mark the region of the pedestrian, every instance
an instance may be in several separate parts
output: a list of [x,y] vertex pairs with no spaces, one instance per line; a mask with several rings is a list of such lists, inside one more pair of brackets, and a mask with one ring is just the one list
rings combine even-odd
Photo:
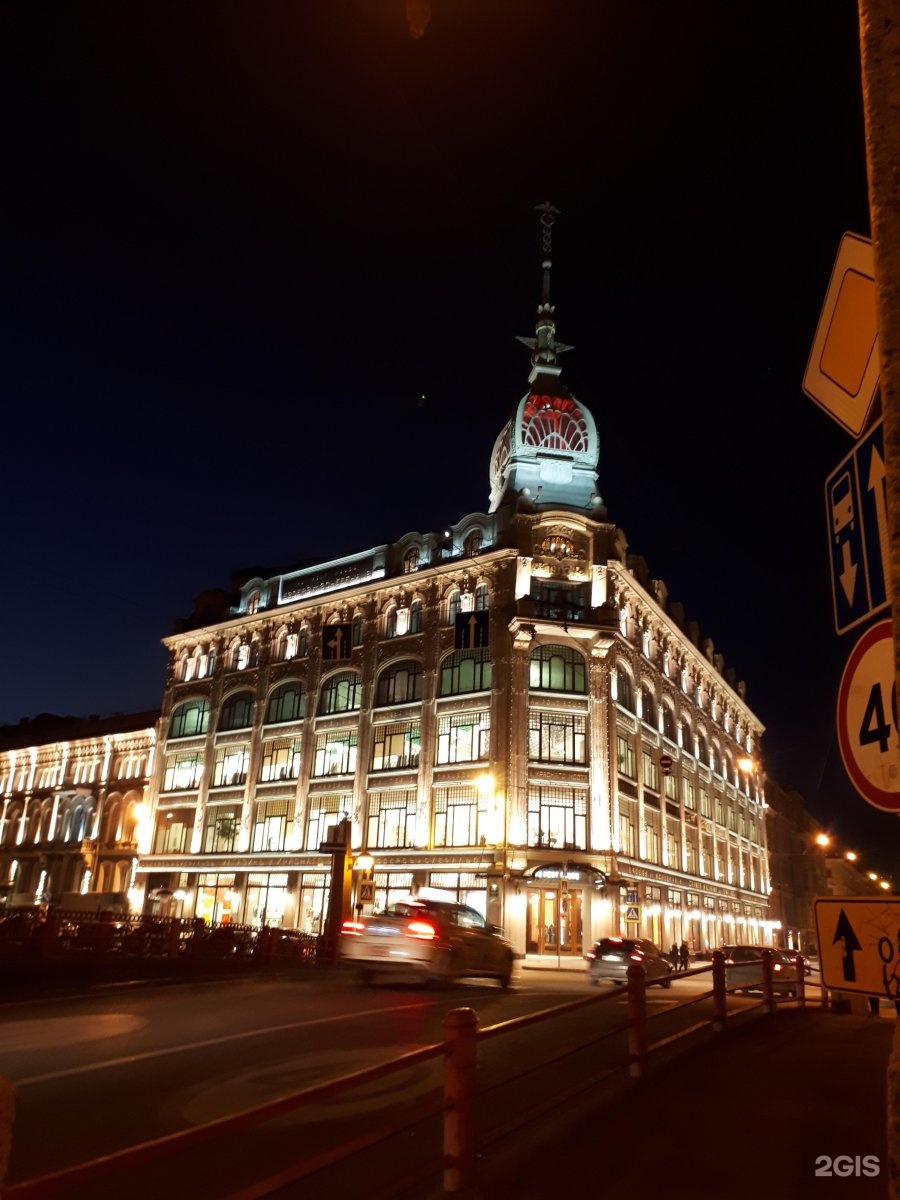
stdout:
[[679,970],[679,950],[677,944],[673,942],[671,949],[668,955],[673,970]]
[[687,970],[689,967],[689,950],[686,941],[682,941],[679,952],[679,961],[681,970]]

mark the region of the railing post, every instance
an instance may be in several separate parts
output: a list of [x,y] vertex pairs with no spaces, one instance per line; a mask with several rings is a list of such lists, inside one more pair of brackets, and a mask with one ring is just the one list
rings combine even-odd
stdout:
[[15,1090],[13,1084],[4,1077],[0,1075],[0,1198],[3,1195],[11,1150],[12,1135],[15,1107]]
[[170,923],[168,933],[167,957],[171,959],[175,959],[179,957],[181,941],[181,934],[182,922],[181,918],[174,918],[169,918]]
[[632,1077],[639,1078],[645,1072],[647,1055],[646,1005],[646,988],[644,968],[637,963],[631,963],[627,970],[627,989],[629,1020],[628,1033],[629,1073]]
[[444,1161],[443,1186],[445,1194],[455,1194],[473,1189],[475,1184],[475,1091],[477,1014],[471,1007],[450,1010],[443,1018],[442,1027],[444,1041],[448,1044],[444,1067]]
[[773,985],[773,957],[770,949],[762,949],[762,966],[764,999],[767,1011],[771,1014],[775,1013],[776,1006]]
[[723,953],[717,949],[712,955],[713,1007],[713,1028],[715,1032],[722,1032],[725,1027],[727,1016],[727,1002],[725,961]]
[[802,1009],[805,1008],[805,962],[803,956],[798,953],[796,966],[797,968],[797,987],[796,992],[798,1008]]

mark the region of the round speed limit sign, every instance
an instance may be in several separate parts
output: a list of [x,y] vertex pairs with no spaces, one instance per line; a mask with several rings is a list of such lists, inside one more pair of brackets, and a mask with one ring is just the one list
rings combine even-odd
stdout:
[[891,812],[900,812],[900,768],[898,764],[898,724],[892,622],[885,619],[870,627],[861,637],[851,653],[843,673],[839,689],[837,708],[837,735],[842,759],[849,778],[859,793],[873,806]]

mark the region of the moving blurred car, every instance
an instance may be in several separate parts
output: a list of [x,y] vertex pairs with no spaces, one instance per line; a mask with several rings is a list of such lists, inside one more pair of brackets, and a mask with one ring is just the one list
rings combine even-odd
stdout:
[[745,991],[761,991],[763,986],[763,951],[769,951],[772,955],[772,976],[773,992],[779,995],[796,995],[798,986],[796,961],[791,952],[771,947],[756,945],[733,945],[723,947],[726,971],[726,987],[738,986]]
[[627,982],[627,969],[633,964],[639,964],[644,970],[646,984],[658,983],[665,988],[670,988],[672,966],[655,944],[647,939],[637,938],[607,937],[595,943],[592,951],[587,954],[589,978],[592,985],[597,985],[602,978],[619,984]]
[[495,978],[504,989],[511,983],[515,954],[497,927],[489,925],[477,910],[458,902],[412,899],[391,904],[384,912],[362,920],[348,920],[342,924],[340,953],[341,959],[358,967],[364,983],[370,983],[378,975],[405,976],[424,981],[448,984],[462,977]]
[[798,961],[802,962],[805,974],[810,975],[812,971],[812,967],[808,958],[798,951],[793,949],[785,949],[784,953],[786,953],[795,966]]

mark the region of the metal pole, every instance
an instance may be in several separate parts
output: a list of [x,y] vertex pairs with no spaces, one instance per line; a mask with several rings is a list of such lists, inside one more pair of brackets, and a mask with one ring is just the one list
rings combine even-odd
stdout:
[[453,1009],[444,1016],[442,1024],[443,1039],[448,1045],[444,1068],[444,1163],[443,1184],[445,1193],[454,1194],[474,1188],[476,1159],[475,1150],[475,1117],[474,1110],[475,1090],[477,1014],[471,1007]]
[[15,1110],[15,1089],[11,1082],[4,1077],[0,1075],[0,1196],[2,1196],[6,1179],[11,1150],[12,1132]]
[[770,1014],[774,1013],[776,1008],[773,985],[773,958],[772,951],[768,949],[763,949],[762,954],[762,968],[764,997],[767,1010]]
[[889,583],[891,587],[895,674],[900,691],[900,190],[896,184],[900,175],[900,59],[900,7],[897,0],[858,0],[868,187],[874,267],[880,365],[879,384],[882,404],[890,553]]
[[629,1074],[638,1079],[646,1070],[647,1050],[646,1007],[646,990],[644,969],[637,963],[632,963],[627,970],[627,988],[629,1019],[628,1036],[629,1064]]
[[723,953],[719,950],[715,950],[712,955],[713,1005],[713,1030],[721,1033],[725,1028],[727,1016],[727,1003],[725,961]]

